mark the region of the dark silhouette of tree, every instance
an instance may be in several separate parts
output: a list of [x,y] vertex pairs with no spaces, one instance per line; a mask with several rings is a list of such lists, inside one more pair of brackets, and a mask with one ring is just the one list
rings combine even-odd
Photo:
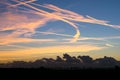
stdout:
[[66,62],[71,63],[80,63],[80,60],[75,57],[76,56],[72,57],[66,53],[64,55],[63,53],[63,58],[64,58]]
[[78,56],[78,57],[82,63],[93,63],[93,59],[89,56]]
[[42,59],[44,62],[51,63],[55,62],[55,60],[51,58],[44,58]]
[[33,62],[32,62],[30,66],[35,67],[39,67],[44,66],[44,62],[45,63],[41,58],[41,60],[37,60]]
[[116,64],[117,62],[117,60],[111,57],[104,56],[104,58],[100,58],[95,60],[96,63],[103,64]]
[[50,58],[44,58],[37,60],[33,62],[18,61],[14,61],[10,63],[4,64],[0,64],[0,68],[41,68],[39,67],[46,68],[68,68],[72,69],[77,68],[84,68],[82,67],[87,68],[99,68],[108,67],[112,67],[118,69],[120,66],[120,61],[118,61],[112,57],[108,57],[106,56],[102,58],[99,58],[94,60],[89,56],[80,56],[74,57],[76,56],[70,56],[69,54],[65,53],[64,55],[63,53],[63,58],[62,58],[59,56],[56,57],[56,59]]
[[58,57],[57,55],[56,62],[64,62],[64,61],[59,55]]
[[66,62],[72,62],[72,57],[66,53],[64,54],[63,55],[63,60],[64,58]]

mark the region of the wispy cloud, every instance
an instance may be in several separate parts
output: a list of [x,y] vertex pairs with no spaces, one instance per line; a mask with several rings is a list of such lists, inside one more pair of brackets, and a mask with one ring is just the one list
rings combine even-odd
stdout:
[[[44,4],[46,5],[41,5],[41,6],[55,11],[54,14],[62,17],[65,19],[72,21],[83,22],[97,24],[107,26],[115,28],[120,28],[120,25],[115,25],[109,24],[109,21],[104,20],[100,20],[87,15],[86,16],[86,17],[83,16],[74,12],[68,10],[62,9],[56,6],[49,4]],[[33,3],[31,4],[36,4],[34,3]]]
[[[23,38],[25,39],[19,37],[22,35],[33,34],[34,34],[37,27],[40,27],[44,25],[44,23],[45,25],[48,20],[49,22],[48,18],[44,18],[46,17],[42,18],[38,19],[39,18],[32,18],[32,19],[27,17],[26,15],[21,14],[17,14],[10,12],[4,12],[6,13],[1,13],[2,15],[0,19],[1,22],[0,23],[1,24],[0,31],[2,31],[1,33],[0,40],[0,44],[19,42],[23,42],[26,41],[24,42],[34,41],[33,39],[29,40],[31,39]],[[12,32],[8,34],[3,31],[10,31],[8,30],[13,30]]]
[[31,17],[24,14],[25,13],[22,14],[10,12],[4,12],[6,13],[1,13],[2,17],[1,15],[0,22],[1,20],[0,24],[1,23],[0,31],[11,30],[13,30],[24,29],[22,30],[27,29],[30,31],[31,31],[35,30],[38,26],[43,26],[48,20],[49,19],[44,17],[42,18],[38,17],[40,18],[29,18]]
[[[30,3],[37,6],[45,7],[44,8],[50,9],[54,11],[56,11],[51,13],[47,12],[47,14],[44,10],[44,13],[48,15],[47,17],[49,17],[49,15],[53,15],[54,18],[60,20],[61,20],[69,24],[75,28],[76,29],[76,33],[74,37],[73,42],[77,41],[79,36],[80,36],[80,32],[77,25],[75,25],[77,24],[71,21],[82,22],[84,22],[89,23],[102,25],[111,27],[116,28],[120,28],[120,26],[118,25],[114,25],[107,23],[110,21],[96,19],[87,15],[86,17],[83,16],[68,10],[62,9],[56,6],[49,4],[42,5],[34,3]],[[34,7],[29,6],[31,5],[25,5],[31,7],[32,8]],[[34,9],[36,9],[35,7]]]
[[115,47],[113,45],[106,43],[105,45],[108,47]]
[[[2,53],[0,56],[0,61],[6,61],[7,62],[8,61],[17,60],[21,59],[19,60],[28,60],[26,59],[31,60],[29,59],[34,60],[34,58],[35,54],[36,56],[41,55],[45,55],[43,56],[48,55],[47,53],[51,54],[50,53],[62,54],[64,52],[71,52],[69,53],[78,52],[87,52],[99,50],[103,49],[106,47],[102,47],[93,45],[79,45],[73,46],[63,45],[61,46],[50,46],[46,47],[34,48],[30,48],[22,49],[15,51],[17,50],[9,51],[5,50],[7,51],[0,51],[0,53]],[[30,56],[33,55],[34,55],[34,56]],[[39,57],[40,59],[40,56]]]
[[23,38],[8,38],[10,39],[6,38],[0,38],[0,45],[5,45],[19,43],[25,43],[36,42],[37,44],[37,42],[41,43],[46,42],[55,42],[57,40],[55,39],[37,39]]
[[[97,46],[93,45],[74,45],[76,46],[72,45],[74,46],[63,45],[61,46],[53,46],[43,47],[39,48],[36,50],[36,48],[32,48],[29,50],[33,51],[31,50],[35,51],[34,50],[37,51],[38,50],[39,53],[57,53],[70,52],[87,52],[96,50],[100,50],[104,48],[104,47]],[[51,50],[52,48],[52,52]]]
[[37,33],[45,34],[46,35],[51,34],[52,35],[56,35],[68,37],[74,37],[72,35],[62,34],[51,32],[41,32],[39,31],[35,33]]
[[[45,34],[49,34],[68,37],[73,37],[73,40],[69,39],[71,43],[72,42],[76,42],[78,40],[103,40],[107,38],[94,38],[82,37],[79,38],[80,34],[80,32],[78,28],[79,26],[74,22],[84,22],[89,23],[102,25],[111,27],[116,28],[120,28],[120,26],[119,25],[115,25],[109,24],[109,21],[96,19],[90,16],[84,16],[76,13],[69,10],[67,10],[63,9],[51,4],[39,5],[41,4],[32,3],[30,3],[35,1],[37,0],[24,1],[12,0],[13,1],[18,3],[19,4],[15,4],[7,3],[8,7],[13,7],[17,9],[18,10],[5,12],[4,13],[0,13],[2,15],[0,19],[0,25],[1,23],[0,31],[5,32],[3,31],[12,30],[14,31],[9,34],[5,34],[4,39],[2,39],[3,36],[0,36],[1,40],[0,39],[0,44],[7,44],[19,42],[26,42],[35,41],[32,39],[26,38],[36,33]],[[47,23],[47,22],[52,21],[57,21],[55,20],[59,20],[67,23],[75,28],[76,32],[76,34],[74,36],[65,34],[60,34],[52,32],[36,32],[36,28],[41,27]],[[24,5],[30,8],[32,8],[32,10],[27,10],[26,12],[29,12],[29,15],[23,10],[20,10],[15,7],[19,7],[19,5]],[[51,12],[47,11],[34,7],[37,6],[43,7],[49,9],[53,11]],[[20,38],[21,35],[24,35],[25,38]],[[32,18],[28,15],[36,16],[35,15],[38,17],[32,17]],[[8,40],[4,40],[8,38],[10,39]],[[112,39],[110,38],[108,38],[108,39]],[[2,3],[4,3],[3,1]],[[29,4],[33,4],[31,5]],[[16,41],[17,40],[19,41]]]
[[[16,0],[16,3],[17,1],[19,5],[22,4],[31,8],[37,11],[36,13],[35,11],[36,14],[44,16],[51,19],[52,18],[53,20],[53,18],[57,20],[60,20],[69,24],[75,28],[76,32],[76,33],[73,40],[72,41],[72,42],[76,41],[79,36],[80,36],[80,32],[77,25],[74,23],[61,17],[61,16],[56,15],[51,13],[37,8],[28,4],[26,3],[28,2],[21,2]],[[11,6],[15,6],[17,5],[13,5]]]

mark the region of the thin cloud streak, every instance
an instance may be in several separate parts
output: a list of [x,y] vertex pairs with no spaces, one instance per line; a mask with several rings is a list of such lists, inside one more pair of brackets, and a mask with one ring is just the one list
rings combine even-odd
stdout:
[[113,45],[106,43],[105,45],[108,47],[115,47]]
[[[7,44],[13,43],[15,42],[16,44],[16,39],[19,41],[21,40],[21,42],[22,42],[22,40],[24,41],[26,42],[27,40],[28,42],[30,41],[26,38],[24,38],[24,40],[19,37],[22,35],[34,34],[35,32],[35,30],[37,27],[45,25],[47,21],[51,21],[47,19],[49,18],[44,18],[46,17],[39,19],[30,19],[24,15],[20,14],[16,14],[9,12],[5,13],[2,13],[3,16],[0,18],[1,23],[0,21],[1,25],[0,30],[1,31],[4,33],[4,31],[7,31],[12,30],[14,31],[9,34],[7,34],[7,33],[0,36],[1,40],[0,38],[0,44],[5,44],[9,43]],[[4,40],[3,38],[4,36]]]
[[18,43],[25,43],[36,42],[37,44],[37,42],[41,43],[46,42],[55,42],[57,40],[55,39],[38,39],[24,38],[8,38],[10,39],[6,38],[0,38],[0,45],[6,45]]
[[[83,16],[78,14],[71,11],[66,10],[62,9],[50,4],[42,5],[34,3],[29,3],[32,4],[43,7],[49,9],[50,9],[55,11],[57,11],[52,13],[58,16],[63,18],[63,19],[71,21],[84,22],[96,24],[107,26],[114,28],[120,28],[120,26],[118,25],[116,25],[108,24],[108,21],[103,20],[99,20],[94,18],[87,15],[86,17]],[[76,30],[76,36],[75,34],[73,42],[76,42],[78,40],[78,36],[80,36],[80,34],[77,28]],[[73,25],[73,27],[78,28],[78,27]]]
[[71,52],[69,53],[78,52],[87,52],[99,50],[103,49],[106,47],[102,47],[93,45],[77,45],[73,46],[63,45],[61,46],[50,46],[46,47],[34,48],[28,48],[19,50],[15,51],[17,50],[13,51],[0,51],[0,53],[2,53],[0,56],[0,61],[12,61],[14,57],[14,60],[22,59],[23,61],[23,59],[28,60],[26,59],[31,60],[29,59],[33,60],[34,58],[34,57],[30,55],[34,55],[33,54],[37,56],[39,55],[43,55],[43,53],[45,57],[45,55],[49,55],[44,53],[57,53],[62,54],[64,52]]
[[[56,35],[69,37],[73,37],[73,39],[69,41],[72,42],[76,42],[78,40],[86,40],[91,38],[79,38],[80,34],[80,32],[78,28],[78,27],[75,22],[72,21],[81,22],[83,22],[97,24],[108,26],[115,28],[119,28],[119,25],[114,25],[108,24],[108,21],[95,19],[95,18],[88,16],[85,17],[81,15],[71,11],[59,8],[59,7],[49,4],[42,5],[34,3],[30,3],[35,1],[37,0],[32,0],[24,2],[21,2],[17,0],[12,0],[19,3],[17,4],[13,4],[9,5],[12,6],[16,7],[20,5],[24,5],[29,7],[35,10],[31,10],[30,13],[35,14],[41,17],[44,17],[40,19],[36,19],[30,20],[30,18],[25,15],[19,14],[15,14],[8,12],[10,13],[3,13],[4,17],[2,17],[0,21],[3,21],[1,22],[0,22],[1,24],[0,30],[2,31],[11,30],[15,30],[15,31],[8,35],[7,38],[15,38],[15,39],[21,35],[28,35],[26,34],[34,35],[32,34],[36,33],[35,29],[44,25],[48,22],[52,20],[60,20],[69,24],[75,28],[76,32],[77,33],[73,36],[68,35],[64,34],[60,34],[49,32],[41,32],[39,33],[46,34],[52,34]],[[29,4],[37,5],[35,6],[39,6],[49,9],[54,11],[52,12],[48,12],[44,10],[42,10],[31,5]],[[94,40],[103,40],[99,38],[95,39],[94,37]],[[23,21],[17,19],[21,18]],[[4,21],[8,22],[6,23],[6,25]],[[93,40],[92,37],[91,39]],[[20,26],[21,24],[21,28]]]
[[41,32],[39,31],[35,33],[37,33],[45,34],[46,35],[50,34],[51,35],[57,35],[67,37],[74,37],[72,35],[62,34],[60,34],[52,32]]
[[24,2],[20,3],[22,2],[16,0],[15,2],[18,2],[18,4],[22,4],[31,8],[39,12],[36,12],[37,14],[42,15],[46,17],[50,18],[54,19],[53,18],[57,20],[60,20],[69,24],[75,28],[76,32],[76,35],[75,33],[73,40],[72,38],[71,42],[76,42],[80,35],[80,31],[79,30],[77,25],[76,27],[76,24],[70,21],[65,19],[60,16],[58,16],[54,14],[48,12],[37,8],[28,4]]
[[[56,6],[50,4],[47,4],[43,5],[39,5],[41,6],[52,10],[57,11],[53,13],[59,16],[61,16],[66,19],[69,20],[80,22],[83,22],[97,24],[107,26],[115,28],[120,28],[120,25],[116,25],[108,24],[109,21],[96,19],[90,16],[86,15],[86,17],[83,16],[74,12],[68,10],[62,9]],[[30,4],[38,5],[40,4],[31,3]]]
[[[80,41],[84,40],[82,41],[87,40],[101,40],[99,41],[105,40],[116,39],[120,39],[120,36],[116,36],[104,37],[82,37],[82,36],[77,40]],[[68,40],[69,41],[71,39],[67,38],[62,40]]]

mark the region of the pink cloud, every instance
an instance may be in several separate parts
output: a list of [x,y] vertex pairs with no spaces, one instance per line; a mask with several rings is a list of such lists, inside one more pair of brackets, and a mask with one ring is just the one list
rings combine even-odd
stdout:
[[[95,19],[95,18],[88,16],[85,17],[81,15],[76,13],[69,10],[66,10],[50,4],[43,5],[32,3],[30,2],[34,2],[36,0],[32,0],[25,2],[20,2],[16,0],[13,1],[18,2],[18,4],[13,5],[9,3],[9,6],[16,7],[20,5],[24,5],[33,9],[35,10],[30,10],[26,11],[20,10],[11,11],[3,13],[1,13],[0,24],[1,24],[0,31],[13,30],[13,32],[5,36],[6,38],[10,38],[10,39],[19,37],[21,35],[25,34],[25,37],[31,36],[32,34],[36,33],[36,28],[41,27],[47,23],[47,22],[52,21],[60,20],[67,23],[73,27],[74,27],[76,31],[75,35],[74,35],[72,40],[69,41],[72,42],[77,42],[75,41],[79,40],[80,32],[78,28],[79,26],[73,21],[80,22],[84,22],[89,23],[102,25],[111,27],[116,28],[120,28],[120,26],[118,25],[113,25],[108,23],[108,21],[104,20]],[[48,9],[53,10],[53,12],[48,12],[44,10],[37,8],[31,5],[29,5],[31,4],[36,5],[36,6],[40,6]],[[65,34],[60,34],[48,32],[42,32],[42,34],[51,34],[63,36],[70,36]],[[24,12],[28,12],[34,16],[37,15],[37,17],[30,18],[30,16],[26,13]],[[29,4],[28,4],[26,3],[31,3]],[[22,14],[19,14],[20,13]]]

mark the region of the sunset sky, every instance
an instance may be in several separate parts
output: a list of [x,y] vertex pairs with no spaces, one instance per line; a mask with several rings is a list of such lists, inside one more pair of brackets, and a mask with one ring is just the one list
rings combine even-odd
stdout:
[[62,56],[63,53],[69,53],[69,54],[74,56],[83,55],[88,55],[94,58],[94,59],[97,58],[105,56],[110,56],[115,58],[120,61],[120,9],[119,11],[120,5],[120,0],[0,0],[0,63],[7,62],[15,60],[23,60],[32,61],[38,59],[44,58],[45,57],[50,58],[54,58],[57,56]]

